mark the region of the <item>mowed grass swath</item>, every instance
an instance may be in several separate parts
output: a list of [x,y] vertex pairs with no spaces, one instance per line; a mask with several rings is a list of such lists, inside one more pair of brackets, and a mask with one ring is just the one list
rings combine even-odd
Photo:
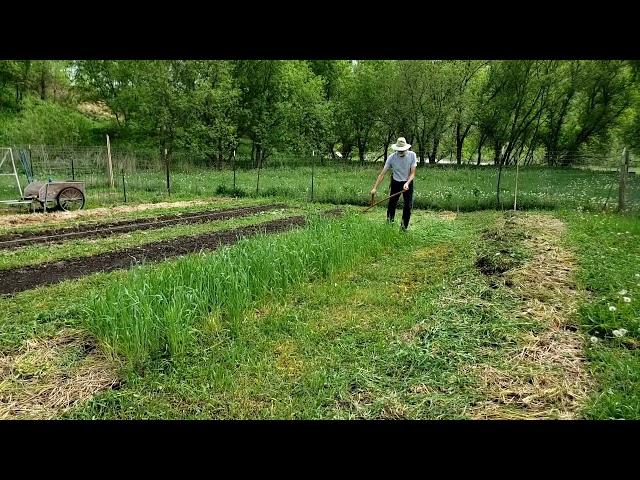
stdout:
[[133,270],[122,282],[112,285],[90,301],[87,314],[88,327],[103,343],[107,350],[124,360],[129,366],[141,367],[149,360],[167,358],[184,353],[195,335],[206,333],[205,319],[209,317],[211,322],[221,322],[231,336],[235,333],[243,312],[255,301],[268,296],[279,298],[294,284],[327,277],[338,270],[347,269],[359,259],[374,256],[400,241],[402,235],[396,227],[375,222],[350,214],[340,219],[311,218],[307,228],[275,236],[265,235],[242,240],[232,247],[221,248],[217,253],[192,255],[154,268],[142,267]]

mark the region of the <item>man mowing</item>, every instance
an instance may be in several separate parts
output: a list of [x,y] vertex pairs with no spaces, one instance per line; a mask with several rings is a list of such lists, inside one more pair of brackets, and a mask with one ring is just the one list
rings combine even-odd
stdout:
[[[383,181],[386,171],[392,169],[392,177],[390,187],[390,196],[402,192],[404,202],[401,229],[406,230],[408,226],[411,214],[413,194],[413,181],[416,175],[417,159],[415,152],[408,150],[412,146],[407,143],[404,137],[400,137],[392,147],[395,152],[388,157],[382,170],[378,176],[371,191],[372,196],[376,195],[378,185]],[[394,195],[389,200],[386,219],[390,222],[394,221],[397,203],[400,195]]]

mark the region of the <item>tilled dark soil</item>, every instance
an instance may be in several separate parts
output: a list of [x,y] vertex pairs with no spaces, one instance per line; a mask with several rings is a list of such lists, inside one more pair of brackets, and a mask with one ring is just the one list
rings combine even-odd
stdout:
[[179,224],[195,224],[247,216],[280,208],[287,208],[282,204],[267,205],[189,213],[165,215],[160,216],[114,222],[106,222],[98,224],[88,224],[65,228],[0,235],[0,249],[11,249],[27,245],[47,243],[47,244],[60,243],[73,239],[100,238],[134,231],[156,229]]
[[233,244],[242,238],[262,233],[273,233],[285,231],[304,224],[306,218],[300,215],[271,221],[255,225],[251,225],[229,230],[204,234],[195,236],[181,237],[129,248],[120,251],[108,252],[86,257],[82,257],[45,264],[0,270],[0,294],[11,294],[100,272],[107,272],[119,269],[126,269],[142,262],[153,262],[205,250],[214,250],[223,245]]

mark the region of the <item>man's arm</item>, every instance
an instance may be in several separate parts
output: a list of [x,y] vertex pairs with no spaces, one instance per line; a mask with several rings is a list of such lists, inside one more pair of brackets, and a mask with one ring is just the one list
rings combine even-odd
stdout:
[[403,189],[405,191],[407,191],[411,182],[415,177],[416,173],[416,167],[414,164],[411,168],[411,172],[409,177],[406,183],[404,184]]
[[411,166],[411,172],[409,177],[407,181],[403,186],[403,190],[406,191],[409,189],[410,184],[413,180],[415,178],[417,165],[417,157],[414,152],[413,157],[413,162]]
[[381,172],[378,176],[375,182],[371,191],[371,194],[374,195],[377,193],[377,188],[378,186],[383,180],[386,172],[389,168],[387,164],[386,163]]

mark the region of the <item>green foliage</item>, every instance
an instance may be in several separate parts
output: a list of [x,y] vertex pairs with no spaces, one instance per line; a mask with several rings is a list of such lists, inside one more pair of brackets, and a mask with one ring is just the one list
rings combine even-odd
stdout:
[[611,134],[624,118],[631,101],[634,89],[634,79],[631,68],[625,61],[576,61],[560,62],[550,62],[549,69],[551,82],[544,108],[544,120],[541,139],[547,151],[549,163],[576,164],[576,156],[582,148],[589,144],[601,144],[600,149],[606,150]]
[[30,144],[53,145],[69,145],[86,144],[94,139],[93,132],[99,125],[74,109],[52,102],[48,102],[29,96],[22,101],[22,109],[17,115],[6,119],[0,132],[0,142],[4,145],[23,145]]
[[87,315],[88,326],[110,350],[121,356],[130,366],[141,367],[150,359],[169,358],[184,353],[201,322],[212,315],[227,324],[233,330],[242,319],[242,314],[253,302],[266,296],[283,297],[293,284],[318,278],[325,278],[339,270],[347,268],[362,256],[374,256],[400,239],[397,229],[351,216],[339,220],[314,220],[308,228],[275,237],[266,236],[244,240],[232,247],[222,249],[215,253],[190,256],[152,270],[141,268],[133,270],[124,281],[112,286],[93,299]]
[[[211,165],[228,161],[244,137],[250,140],[251,161],[257,166],[276,154],[321,151],[334,156],[337,149],[345,159],[357,154],[360,161],[383,156],[395,138],[405,135],[423,161],[434,163],[446,155],[461,163],[463,157],[481,156],[485,147],[499,165],[543,160],[553,165],[573,165],[586,153],[605,153],[625,142],[637,150],[640,70],[636,61],[562,61],[554,60],[478,61],[300,60],[251,60],[227,61],[175,60],[166,61],[116,60],[48,61],[14,60],[0,62],[0,126],[10,122],[29,106],[28,97],[37,96],[49,103],[75,108],[79,102],[107,108],[105,119],[95,130],[95,136],[82,136],[73,125],[62,122],[54,135],[80,143],[98,143],[96,139],[109,132],[115,144],[188,152]],[[11,127],[4,137],[17,133]],[[59,134],[67,127],[70,133]]]
[[580,268],[578,284],[591,293],[577,312],[584,329],[592,339],[588,342],[587,353],[597,386],[584,410],[587,418],[600,419],[624,418],[637,419],[640,415],[640,300],[640,224],[637,217],[603,214],[594,215],[567,213],[566,217],[571,227],[569,239],[577,249]]

